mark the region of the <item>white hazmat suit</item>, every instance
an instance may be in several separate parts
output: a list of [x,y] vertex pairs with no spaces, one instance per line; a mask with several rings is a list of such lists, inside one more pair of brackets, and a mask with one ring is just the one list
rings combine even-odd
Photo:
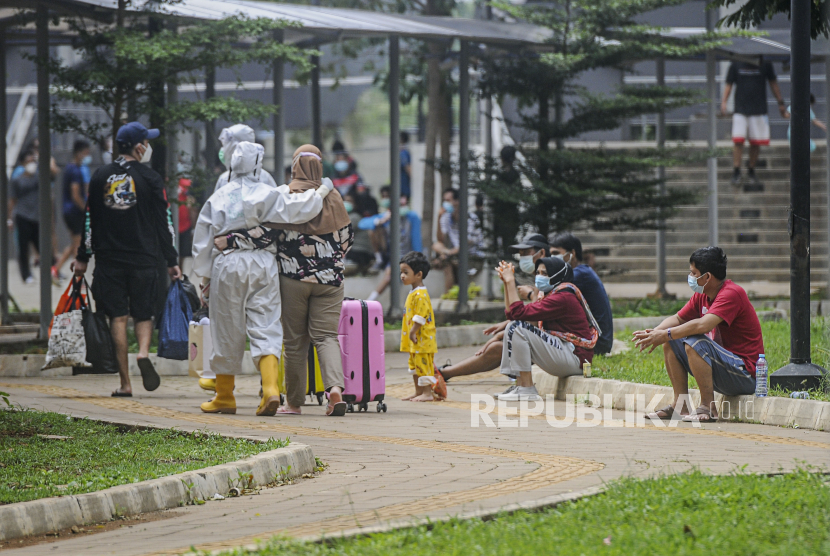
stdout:
[[[214,192],[218,191],[222,187],[228,183],[231,170],[231,161],[237,145],[242,142],[255,143],[255,133],[252,128],[244,124],[236,124],[228,128],[223,129],[219,136],[219,140],[222,146],[224,162],[227,170],[219,176],[215,185]],[[278,186],[277,185],[272,175],[262,168],[260,171],[259,180],[274,187]]]
[[276,248],[256,250],[240,250],[222,253],[214,247],[214,237],[236,231],[249,229],[264,223],[304,223],[315,217],[322,209],[323,199],[330,189],[327,184],[315,191],[307,191],[300,194],[290,194],[287,186],[275,187],[259,181],[264,150],[263,146],[244,141],[236,146],[231,161],[231,181],[213,194],[202,208],[195,228],[193,246],[194,275],[210,279],[210,330],[213,348],[210,366],[215,375],[235,375],[240,373],[247,331],[252,358],[258,367],[260,357],[268,355],[280,356],[283,339],[278,263],[275,256]]

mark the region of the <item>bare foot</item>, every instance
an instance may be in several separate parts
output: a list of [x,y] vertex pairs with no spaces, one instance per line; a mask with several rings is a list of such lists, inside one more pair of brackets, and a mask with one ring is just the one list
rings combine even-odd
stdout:
[[427,392],[413,398],[412,397],[410,401],[417,402],[430,402],[434,401],[434,398],[432,393],[431,392]]
[[403,401],[413,401],[413,400],[417,395],[417,393],[411,395],[401,399]]

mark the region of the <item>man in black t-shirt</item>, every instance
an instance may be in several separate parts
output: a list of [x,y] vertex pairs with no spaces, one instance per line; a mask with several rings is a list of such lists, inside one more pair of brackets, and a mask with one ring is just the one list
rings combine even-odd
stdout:
[[788,117],[784,101],[778,84],[776,75],[771,62],[761,60],[760,66],[744,62],[733,62],[728,71],[721,107],[721,113],[725,114],[727,110],[727,101],[734,85],[735,93],[732,134],[733,144],[733,185],[738,185],[742,179],[740,169],[744,143],[748,138],[750,145],[748,168],[748,176],[751,184],[760,185],[755,175],[755,168],[761,145],[769,145],[770,137],[766,90],[767,81],[777,100],[780,113],[784,119]]
[[113,396],[128,397],[132,395],[128,366],[126,326],[129,315],[133,317],[138,344],[137,361],[145,389],[151,391],[159,387],[159,378],[148,357],[151,338],[158,277],[157,262],[161,256],[166,262],[170,278],[177,281],[181,276],[177,253],[173,244],[174,230],[162,178],[147,165],[153,152],[148,140],[159,137],[158,129],[147,129],[138,122],[130,122],[119,129],[116,140],[121,157],[98,169],[91,178],[86,208],[85,234],[73,266],[76,275],[84,276],[91,254],[95,255],[96,261],[91,288],[97,310],[103,311],[109,318],[118,361],[121,387],[113,392]]

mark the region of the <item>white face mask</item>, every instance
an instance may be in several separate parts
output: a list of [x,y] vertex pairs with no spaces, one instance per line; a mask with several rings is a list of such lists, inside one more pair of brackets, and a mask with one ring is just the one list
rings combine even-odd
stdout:
[[519,267],[521,271],[527,274],[533,274],[535,271],[535,265],[532,255],[527,255],[519,257]]
[[[563,253],[565,254],[561,254],[553,255],[553,257],[558,258],[564,262],[570,264],[570,260],[572,259],[572,255],[569,253]],[[566,260],[564,255],[568,255],[568,259]]]
[[32,161],[32,162],[27,163],[24,167],[25,174],[26,173],[30,175],[34,175],[37,171],[38,167],[37,162]]
[[141,163],[148,163],[151,161],[152,151],[152,146],[148,144],[145,146],[145,150],[140,160]]

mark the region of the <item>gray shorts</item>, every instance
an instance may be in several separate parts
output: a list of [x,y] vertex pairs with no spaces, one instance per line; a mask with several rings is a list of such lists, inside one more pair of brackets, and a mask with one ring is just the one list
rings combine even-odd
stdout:
[[717,344],[705,335],[695,335],[668,342],[672,350],[687,373],[692,375],[685,346],[690,345],[712,369],[712,378],[715,391],[727,396],[748,395],[755,393],[755,379],[746,370],[742,359]]
[[529,372],[533,363],[549,374],[560,377],[582,374],[579,360],[574,353],[574,345],[562,340],[527,322],[519,321],[511,321],[505,329],[501,368],[501,373],[513,377],[518,377],[520,372]]

